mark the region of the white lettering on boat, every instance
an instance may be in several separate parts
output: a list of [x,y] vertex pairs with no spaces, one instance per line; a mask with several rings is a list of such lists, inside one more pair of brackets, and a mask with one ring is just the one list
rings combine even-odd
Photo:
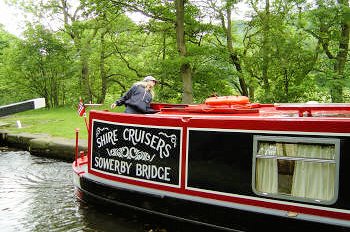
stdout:
[[115,173],[120,174],[125,174],[129,175],[130,173],[130,167],[133,164],[125,161],[121,161],[113,159],[106,158],[100,157],[95,157],[95,161],[94,166],[95,167],[101,170],[112,171]]
[[166,181],[170,181],[169,173],[170,173],[171,168],[169,167],[158,167],[155,165],[150,165],[136,163],[136,176],[148,179],[158,179]]
[[140,144],[144,144],[159,152],[160,158],[169,157],[170,155],[170,150],[172,147],[171,145],[166,143],[163,139],[156,135],[154,135],[144,130],[138,129],[128,128],[123,131],[123,139],[126,141],[130,141],[134,146],[140,143]]
[[117,134],[118,130],[116,129],[117,130],[109,131],[97,137],[96,141],[98,144],[98,148],[100,148],[105,145],[111,143],[114,145],[116,144],[116,141],[118,141]]

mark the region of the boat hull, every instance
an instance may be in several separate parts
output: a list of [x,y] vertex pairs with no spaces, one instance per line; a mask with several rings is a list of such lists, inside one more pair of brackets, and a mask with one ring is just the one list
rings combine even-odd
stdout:
[[75,186],[76,194],[79,199],[85,202],[114,211],[121,211],[125,209],[131,210],[137,213],[143,213],[158,220],[160,219],[168,219],[175,220],[181,223],[185,222],[189,225],[195,225],[204,227],[208,230],[219,231],[258,231],[266,229],[271,229],[272,224],[275,230],[294,231],[299,229],[316,231],[349,231],[349,228],[325,223],[306,221],[287,216],[283,217],[260,213],[241,210],[233,208],[225,207],[173,197],[156,195],[157,194],[147,194],[130,189],[118,188],[94,181],[79,175],[75,173],[76,177]]

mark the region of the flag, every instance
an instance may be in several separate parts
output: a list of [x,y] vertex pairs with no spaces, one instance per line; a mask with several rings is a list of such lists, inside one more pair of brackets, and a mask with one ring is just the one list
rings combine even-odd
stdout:
[[78,113],[80,117],[84,116],[85,114],[85,105],[83,103],[82,99],[80,99],[78,107]]

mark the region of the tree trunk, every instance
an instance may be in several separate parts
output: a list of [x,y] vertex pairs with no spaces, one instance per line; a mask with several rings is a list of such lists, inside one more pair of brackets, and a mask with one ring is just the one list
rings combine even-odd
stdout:
[[190,64],[185,58],[186,58],[186,48],[184,32],[184,1],[186,0],[177,0],[175,1],[176,9],[176,29],[177,47],[181,61],[180,74],[182,78],[183,84],[183,93],[182,102],[186,104],[190,104],[193,102],[192,81],[191,65]]
[[90,88],[89,77],[89,67],[87,59],[83,56],[81,56],[82,68],[81,76],[82,84],[82,95],[84,102],[91,102],[92,100],[92,96]]
[[[76,17],[75,15],[71,16],[69,13],[68,5],[67,4],[67,0],[60,0],[62,5],[61,9],[63,14],[63,18],[65,27],[65,31],[72,39],[77,50],[77,53],[80,54],[80,61],[82,66],[81,69],[81,75],[80,79],[81,83],[81,92],[84,102],[91,102],[92,100],[92,91],[90,86],[89,75],[89,71],[88,54],[90,42],[92,41],[92,37],[87,43],[88,44],[84,46],[84,45],[78,31],[74,31],[72,24],[76,21]],[[96,33],[96,29],[93,36],[94,37]],[[72,21],[70,25],[69,19]]]
[[[234,51],[233,46],[232,33],[231,14],[231,6],[232,5],[228,4],[227,9],[227,30],[226,28],[227,47],[230,55],[230,59],[232,63],[235,67],[239,75],[238,77],[239,79],[240,87],[240,91],[241,95],[248,96],[248,91],[247,86],[245,80],[243,76],[242,69],[241,65],[240,60],[237,53]],[[224,24],[223,25],[225,28]]]
[[265,16],[263,20],[263,32],[262,57],[263,58],[262,63],[262,71],[263,87],[265,92],[265,96],[266,96],[265,100],[269,101],[272,100],[271,97],[269,80],[268,76],[269,62],[269,52],[270,48],[269,39],[269,32],[270,24],[269,26],[270,16],[270,7],[269,0],[266,0],[265,5]]
[[338,52],[336,57],[336,61],[334,67],[335,74],[331,88],[331,94],[332,102],[343,102],[343,87],[345,78],[344,75],[344,70],[347,58],[349,46],[349,34],[350,30],[348,21],[346,15],[345,9],[349,9],[349,1],[347,0],[338,0],[338,4],[341,5],[342,12],[341,19],[341,31],[340,35]]
[[107,76],[105,68],[105,38],[104,40],[105,33],[102,33],[100,38],[101,42],[101,46],[100,61],[100,69],[101,87],[101,93],[100,93],[97,101],[99,101],[96,103],[103,104],[104,102],[107,90]]

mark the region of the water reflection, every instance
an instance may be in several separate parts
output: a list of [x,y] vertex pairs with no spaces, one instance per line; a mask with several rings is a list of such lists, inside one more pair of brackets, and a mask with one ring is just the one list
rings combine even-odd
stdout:
[[144,231],[144,224],[133,218],[125,218],[117,217],[111,213],[105,213],[84,204],[76,200],[71,179],[72,177],[71,164],[56,160],[32,156],[29,152],[9,150],[4,148],[0,148],[0,221],[1,231],[109,231]]
[[82,203],[76,199],[72,182],[72,176],[71,163],[45,158],[33,156],[28,152],[24,151],[11,150],[0,146],[0,231],[5,232],[47,231],[74,232],[78,231],[111,232],[119,231],[124,232],[169,232],[204,231],[203,228],[177,222],[173,223],[159,218],[148,218],[141,214],[137,215],[133,212],[129,212],[125,210],[121,212],[112,212]]

